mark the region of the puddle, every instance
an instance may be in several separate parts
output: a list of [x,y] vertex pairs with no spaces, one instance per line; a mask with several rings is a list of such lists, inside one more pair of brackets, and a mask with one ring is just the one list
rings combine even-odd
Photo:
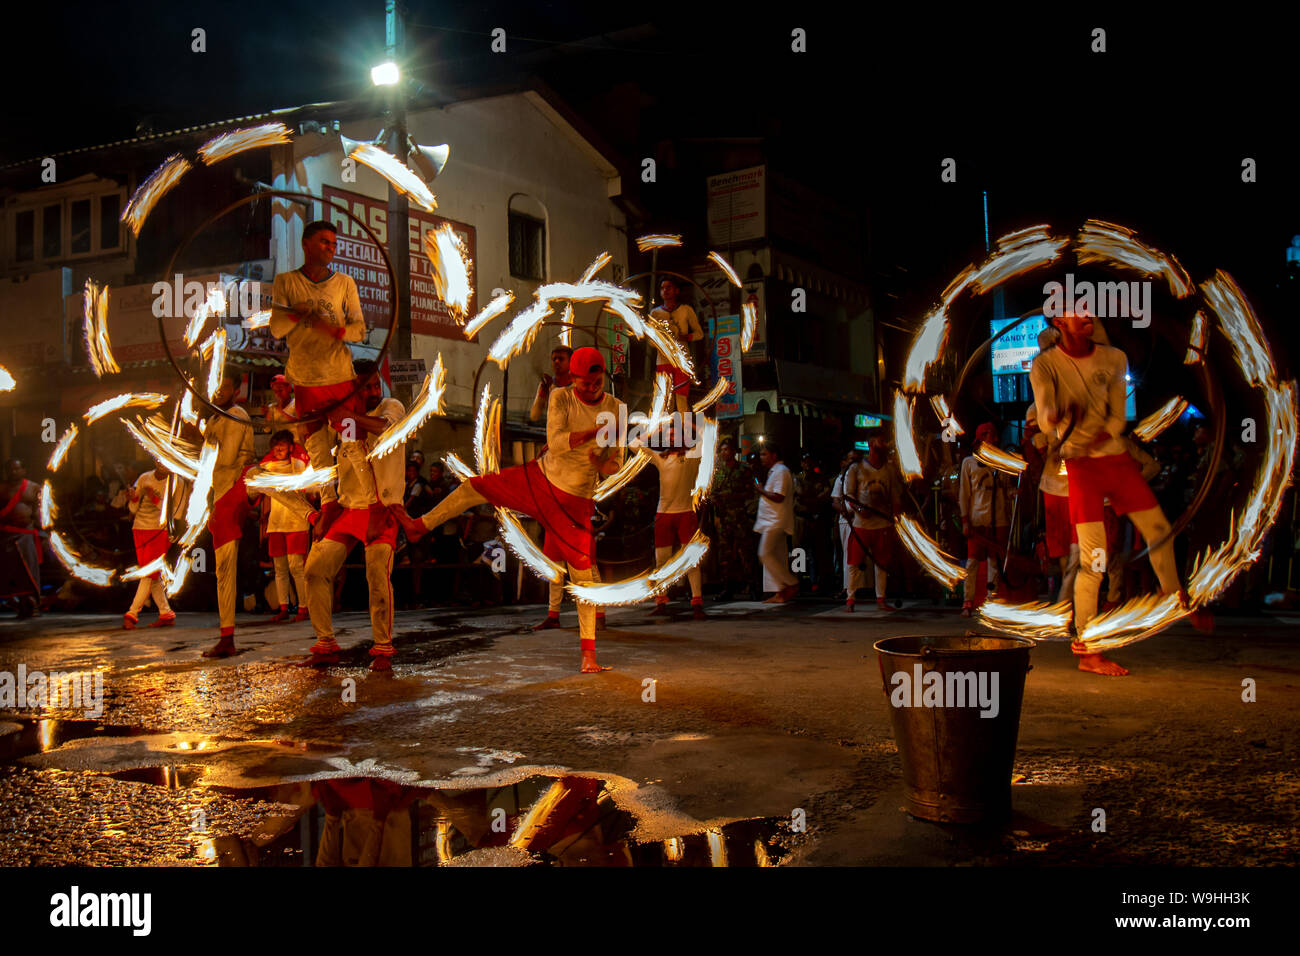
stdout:
[[[209,766],[181,763],[110,769],[30,769],[12,762],[51,751],[71,741],[144,736],[149,731],[88,721],[21,720],[20,730],[0,737],[0,776],[0,792],[30,810],[19,828],[3,836],[32,843],[13,842],[2,856],[11,862],[50,862],[35,849],[55,833],[69,846],[85,844],[84,831],[93,830],[93,864],[128,865],[144,861],[227,866],[527,866],[777,866],[802,842],[783,817],[740,820],[712,826],[683,819],[676,835],[665,836],[662,817],[650,823],[637,800],[616,800],[611,779],[523,767],[511,782],[462,788],[406,785],[387,777],[360,775],[242,787],[209,784]],[[153,824],[132,807],[172,804]],[[176,743],[167,748],[179,754],[207,749],[204,741]],[[519,758],[521,754],[488,752],[487,756]],[[87,825],[77,821],[78,815],[94,817]]]

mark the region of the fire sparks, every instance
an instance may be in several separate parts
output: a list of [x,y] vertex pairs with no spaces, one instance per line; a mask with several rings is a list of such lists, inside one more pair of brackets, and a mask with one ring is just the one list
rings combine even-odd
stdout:
[[200,452],[186,515],[186,522],[190,531],[203,526],[206,522],[208,514],[208,498],[211,493],[215,466],[219,447],[213,442],[207,442]]
[[560,344],[567,347],[572,347],[572,338],[574,318],[574,309],[572,303],[566,303],[561,318],[561,329],[559,339]]
[[54,520],[57,516],[57,507],[54,501],[53,488],[47,479],[43,484],[39,504],[39,520],[41,529],[48,529],[52,527]]
[[75,423],[70,425],[61,437],[52,453],[47,466],[49,471],[53,473],[57,472],[63,463],[72,444],[75,440],[78,433]]
[[79,555],[70,548],[57,531],[50,531],[49,540],[52,549],[67,571],[78,579],[97,586],[109,586],[115,575],[115,570],[84,564]]
[[719,252],[710,252],[708,258],[711,261],[725,274],[729,282],[737,288],[743,288],[740,278],[731,265]]
[[897,390],[895,394],[894,408],[895,446],[901,471],[905,479],[922,477],[922,467],[912,431],[912,417],[913,403],[907,399],[901,390]]
[[497,508],[497,513],[502,539],[523,563],[542,579],[557,583],[563,580],[564,568],[547,558],[540,548],[535,545],[513,513],[505,509]]
[[1136,240],[1134,231],[1118,225],[1098,220],[1088,220],[1079,234],[1075,246],[1080,265],[1101,262],[1131,268],[1146,276],[1163,275],[1175,297],[1184,298],[1194,290],[1186,271],[1176,260]]
[[425,234],[425,250],[432,267],[432,275],[436,293],[443,301],[452,317],[459,322],[464,322],[468,312],[472,289],[472,263],[462,240],[454,231],[449,223],[445,223],[440,227]]
[[542,324],[551,313],[552,308],[548,300],[540,297],[541,290],[538,291],[539,298],[526,309],[521,312],[498,336],[490,348],[488,357],[504,369],[512,356],[523,351],[531,344]]
[[162,570],[162,579],[164,584],[165,592],[168,597],[173,597],[182,589],[191,567],[191,561],[186,553],[181,553],[177,558],[174,571],[165,565]]
[[987,466],[1010,475],[1020,475],[1027,467],[1027,462],[1019,455],[1015,453],[981,441],[974,452],[974,457]]
[[5,392],[13,390],[16,386],[16,382],[12,375],[2,366],[0,366],[0,392]]
[[757,307],[753,302],[747,301],[742,306],[743,320],[741,348],[743,352],[747,352],[753,344],[757,328]]
[[436,199],[422,180],[407,166],[392,154],[371,143],[357,142],[349,152],[349,156],[371,168],[417,205],[429,212],[435,211],[437,207]]
[[491,321],[508,310],[514,301],[514,292],[507,291],[492,300],[464,326],[463,333],[467,339],[472,339]]
[[692,410],[696,413],[701,413],[714,405],[727,391],[730,383],[724,378],[719,378],[709,392],[692,406]]
[[432,415],[441,414],[446,382],[446,370],[443,364],[441,353],[437,354],[433,368],[427,375],[410,411],[381,434],[374,448],[368,453],[367,458],[371,460],[387,456],[401,446]]
[[658,248],[673,247],[680,247],[682,243],[682,236],[671,234],[649,234],[637,238],[636,243],[638,250],[644,253]]
[[907,392],[915,392],[924,390],[926,370],[940,358],[947,343],[948,333],[948,323],[945,309],[939,307],[925,319],[919,333],[915,338],[906,360],[903,387]]
[[268,328],[271,316],[271,309],[259,311],[248,317],[243,322],[244,327],[250,330]]
[[1073,605],[1068,601],[1057,604],[1049,604],[1045,602],[1035,602],[1013,605],[989,599],[979,609],[980,615],[989,625],[1009,633],[1038,640],[1069,639],[1069,625]]
[[224,372],[227,344],[227,334],[224,328],[218,328],[205,342],[202,351],[205,356],[211,351],[206,388],[208,400],[212,400],[220,386]]
[[650,463],[651,459],[649,453],[643,450],[638,450],[636,454],[628,458],[617,472],[601,481],[593,494],[593,500],[602,501],[620,490],[646,466]]
[[190,389],[186,388],[183,394],[180,406],[180,416],[183,421],[192,425],[197,424],[198,420],[198,415],[193,403],[193,394]]
[[1136,439],[1143,442],[1149,442],[1153,440],[1180,418],[1183,413],[1188,407],[1188,402],[1180,396],[1176,396],[1168,401],[1159,409],[1141,421],[1133,430],[1131,434]]
[[965,434],[965,430],[952,413],[948,404],[946,396],[941,394],[930,395],[930,403],[943,429],[951,429],[953,434],[958,435]]
[[599,272],[612,260],[612,256],[606,251],[601,253],[588,267],[579,279],[579,284],[583,284],[592,281]]
[[1190,365],[1200,362],[1205,349],[1205,332],[1206,324],[1203,312],[1198,311],[1193,318],[1192,328],[1189,340],[1189,346],[1184,359],[1184,364]]
[[210,166],[230,157],[251,149],[289,143],[291,139],[289,130],[283,123],[273,122],[245,129],[225,132],[212,138],[199,149],[199,154],[204,163]]
[[966,572],[953,558],[945,553],[934,540],[929,537],[917,521],[908,515],[898,515],[895,520],[895,527],[901,540],[921,566],[933,577],[950,588],[955,588],[965,580]]
[[709,546],[709,539],[698,529],[693,538],[660,567],[623,581],[607,584],[586,584],[570,583],[567,589],[577,600],[604,607],[639,603],[665,591],[701,561]]
[[140,407],[155,408],[167,400],[168,396],[158,393],[124,393],[94,405],[83,414],[87,425],[92,424],[112,412],[127,407]]
[[174,154],[155,170],[135,192],[121,215],[121,221],[126,223],[137,238],[145,220],[152,210],[165,194],[192,168],[192,164],[179,154]]
[[1120,607],[1092,618],[1085,626],[1080,638],[1090,652],[1099,653],[1125,646],[1162,630],[1186,615],[1190,611],[1181,604],[1178,594],[1151,594],[1130,600]]
[[192,347],[198,339],[206,326],[208,318],[214,315],[220,315],[226,310],[227,302],[223,291],[219,288],[213,288],[203,302],[198,305],[187,326],[184,336],[184,341],[187,346]]
[[485,383],[479,402],[475,425],[474,447],[476,464],[480,476],[499,471],[499,446],[500,400],[491,398],[491,383]]
[[[988,291],[994,287],[1058,259],[1069,242],[1068,238],[1051,237],[1048,225],[1038,225],[1003,236],[997,242],[997,251],[968,277],[971,285],[979,293]],[[952,302],[946,295],[945,306]]]
[[164,554],[143,566],[133,566],[124,571],[120,577],[124,581],[137,580],[148,577],[156,573],[160,574],[166,566],[166,558]]
[[264,470],[245,478],[245,486],[251,491],[286,492],[311,490],[334,482],[337,477],[337,466],[328,466],[324,468],[309,467],[298,473],[277,473]]
[[83,301],[83,334],[90,365],[98,378],[106,374],[121,372],[111,350],[107,328],[107,322],[109,302],[109,291],[107,286],[101,287],[91,279],[86,279]]
[[718,426],[716,420],[705,417],[703,427],[697,439],[701,451],[700,464],[692,491],[692,506],[697,510],[702,502],[708,495],[712,482],[715,466],[716,448],[718,436]]
[[453,452],[444,456],[443,461],[447,470],[461,480],[464,481],[476,476],[474,471],[467,465]]
[[184,479],[191,481],[195,480],[199,463],[195,458],[186,454],[168,434],[159,435],[145,423],[137,421],[123,420],[122,424],[137,442],[157,462],[161,464],[168,470]]

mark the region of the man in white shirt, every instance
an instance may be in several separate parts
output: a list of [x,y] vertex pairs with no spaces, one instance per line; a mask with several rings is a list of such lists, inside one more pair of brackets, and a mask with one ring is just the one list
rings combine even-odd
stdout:
[[[1010,511],[1005,480],[1001,478],[996,470],[986,465],[975,456],[974,450],[962,462],[959,485],[959,505],[963,534],[967,541],[967,559],[962,616],[967,617],[985,601],[989,577],[998,580],[997,564],[999,556],[1004,552],[1010,523]],[[997,447],[997,429],[992,422],[984,422],[976,430],[976,449],[981,444]]]
[[[303,234],[304,265],[298,270],[278,274],[274,280],[269,330],[275,338],[285,338],[289,353],[284,377],[294,386],[295,414],[303,420],[322,412],[335,423],[349,414],[364,412],[363,398],[355,392],[352,356],[346,342],[360,342],[367,332],[356,285],[352,277],[331,271],[329,265],[335,257],[337,238],[335,226],[324,220],[307,224]],[[326,468],[333,464],[331,452],[338,438],[323,421],[304,421],[302,438],[313,468]],[[321,489],[322,513],[317,529],[323,535],[340,510],[335,490],[327,485]]]
[[543,375],[536,392],[534,400],[529,412],[529,421],[536,421],[544,416],[549,404],[549,398],[552,388],[563,388],[572,384],[569,366],[573,350],[569,346],[557,345],[551,352],[551,360],[554,376]]
[[759,557],[764,569],[764,590],[777,592],[763,603],[787,603],[798,593],[798,577],[789,569],[789,554],[786,536],[794,532],[793,480],[789,469],[781,462],[779,450],[773,443],[765,443],[760,452],[760,462],[768,471],[766,483],[755,482],[759,487],[760,500],[753,530],[760,533]]
[[868,456],[851,468],[845,480],[845,501],[855,514],[848,547],[850,578],[845,611],[854,612],[857,591],[865,585],[863,566],[869,559],[874,566],[876,605],[882,611],[895,610],[887,603],[886,593],[888,578],[887,568],[894,563],[895,547],[894,518],[901,508],[902,482],[895,466],[889,459],[887,441],[882,431],[871,433]]
[[[170,473],[159,463],[154,471],[141,473],[128,494],[128,508],[134,515],[132,530],[138,566],[143,567],[166,555],[170,543],[166,517],[161,506],[167,495],[167,482]],[[165,627],[175,625],[175,615],[169,605],[159,570],[150,575],[140,579],[135,596],[129,609],[124,615],[123,628],[132,629],[138,625],[139,616],[147,598],[151,596],[160,616],[150,627]],[[170,500],[170,510],[175,514],[179,494]]]
[[[405,516],[403,508],[405,485],[405,442],[384,456],[358,465],[350,456],[338,455],[338,499],[343,509],[322,539],[312,547],[306,566],[308,607],[316,639],[303,666],[323,666],[337,663],[341,649],[334,637],[332,619],[334,582],[348,555],[359,542],[364,548],[373,639],[370,670],[391,671],[393,610],[392,565],[398,527],[397,512]],[[406,413],[402,403],[394,398],[384,398],[382,384],[373,361],[356,362],[356,376],[369,411],[355,417],[357,429],[366,435],[363,444],[367,452],[373,448],[380,435]]]
[[[688,448],[683,430],[670,421],[664,428],[662,434],[666,449],[662,452],[645,445],[659,474],[659,501],[654,523],[654,535],[656,566],[661,567],[669,560],[677,546],[688,544],[698,529],[699,524],[691,494],[699,472],[702,450],[697,440]],[[706,618],[702,605],[702,575],[697,565],[687,572],[692,598],[693,618],[699,621]],[[668,594],[662,593],[656,596],[656,607],[652,615],[668,614]]]
[[[1178,579],[1170,524],[1121,439],[1126,423],[1125,408],[1127,359],[1121,350],[1093,341],[1097,328],[1093,317],[1082,310],[1052,319],[1060,341],[1040,351],[1029,372],[1040,426],[1059,443],[1068,474],[1070,517],[1075,526],[1080,550],[1080,564],[1074,587],[1074,626],[1080,635],[1096,612],[1100,581],[1108,563],[1103,502],[1108,496],[1117,515],[1127,514],[1147,541],[1160,543],[1149,554],[1163,593],[1178,593],[1186,600]],[[1082,670],[1109,676],[1123,676],[1129,671],[1076,640],[1072,645]]]
[[[666,276],[659,284],[663,305],[651,311],[650,317],[666,324],[671,332],[689,355],[691,343],[704,339],[704,335],[695,312],[689,305],[680,304],[680,287],[677,280]],[[689,411],[689,394],[690,378],[663,359],[656,365],[656,374],[666,372],[672,376],[672,388],[675,410],[684,413]]]
[[233,415],[234,419],[214,412],[207,420],[204,444],[215,444],[218,450],[213,475],[211,512],[208,525],[215,554],[215,571],[218,599],[220,633],[218,643],[202,654],[206,657],[227,657],[236,653],[233,639],[237,593],[238,551],[245,519],[250,511],[250,498],[243,479],[244,472],[254,463],[254,436],[250,418],[246,410],[234,402],[240,384],[237,377],[227,375],[212,398],[213,404]]
[[[569,578],[578,583],[594,582],[594,541],[591,524],[597,478],[618,472],[626,450],[626,435],[610,435],[611,423],[627,421],[623,403],[604,392],[605,361],[599,350],[585,346],[574,352],[570,363],[573,385],[552,391],[547,414],[547,451],[541,458],[488,475],[470,478],[417,522],[398,515],[409,540],[418,540],[423,534],[477,505],[488,504],[524,513],[539,521],[546,533],[544,551],[552,561],[567,563]],[[595,649],[596,632],[595,607],[579,600],[578,607],[583,674],[606,670],[597,663]]]
[[835,539],[838,543],[840,561],[842,568],[842,587],[844,595],[847,599],[850,584],[851,566],[849,562],[848,549],[852,528],[853,512],[845,502],[845,486],[848,473],[861,458],[861,451],[854,449],[844,455],[841,461],[841,470],[833,484],[831,496],[832,511],[836,516],[834,528]]

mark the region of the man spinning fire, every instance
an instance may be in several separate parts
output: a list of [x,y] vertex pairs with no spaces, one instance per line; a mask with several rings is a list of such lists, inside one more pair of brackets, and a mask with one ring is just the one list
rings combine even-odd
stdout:
[[[600,426],[606,421],[626,421],[624,404],[604,391],[605,361],[600,351],[587,346],[574,351],[570,363],[573,385],[552,390],[547,411],[547,450],[540,458],[496,473],[471,478],[418,521],[394,510],[411,541],[475,506],[486,503],[524,513],[539,521],[546,532],[544,552],[550,560],[566,562],[571,579],[580,583],[594,582],[594,540],[590,523],[595,504],[592,498],[599,476],[617,473],[626,451],[625,435],[601,448],[596,437],[609,431]],[[578,601],[583,674],[605,670],[596,662],[596,606]]]
[[[1075,634],[1082,635],[1088,622],[1096,615],[1099,589],[1107,564],[1104,499],[1109,498],[1116,515],[1127,515],[1146,540],[1152,543],[1150,560],[1163,594],[1178,592],[1185,603],[1177,573],[1170,524],[1121,440],[1125,425],[1127,359],[1122,351],[1103,343],[1106,337],[1091,315],[1081,309],[1051,320],[1060,340],[1045,347],[1033,361],[1030,374],[1038,420],[1054,442],[1068,474],[1070,520],[1076,528],[1081,557],[1073,591]],[[1079,669],[1109,676],[1126,676],[1128,670],[1075,640],[1071,648],[1079,658]]]

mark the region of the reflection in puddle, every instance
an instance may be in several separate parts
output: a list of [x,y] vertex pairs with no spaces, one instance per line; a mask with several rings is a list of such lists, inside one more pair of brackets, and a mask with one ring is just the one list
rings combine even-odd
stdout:
[[494,849],[514,851],[497,856],[516,865],[535,863],[568,866],[777,866],[791,848],[781,820],[747,820],[662,841],[638,841],[634,836],[636,816],[616,806],[603,781],[592,777],[538,775],[507,786],[459,790],[404,786],[371,777],[244,789],[213,788],[224,794],[296,806],[296,811],[267,819],[262,831],[250,838],[215,837],[218,863],[228,866],[435,866],[454,862],[470,853],[484,862],[497,858],[481,852]]
[[[104,778],[226,798],[243,807],[259,807],[239,836],[219,824],[210,827],[200,811],[186,839],[194,848],[193,858],[223,866],[428,866],[453,865],[666,866],[779,866],[799,840],[784,818],[750,819],[653,841],[637,837],[638,814],[616,805],[607,782],[595,777],[539,773],[506,785],[459,789],[408,786],[378,777],[337,778],[242,788],[202,784],[209,769],[201,765],[169,764],[113,770],[75,772],[84,779]],[[144,736],[145,729],[103,725],[96,721],[21,720],[22,730],[0,736],[0,764],[53,750],[76,738]],[[126,833],[116,821],[98,835],[113,841],[136,841],[152,831]],[[208,749],[209,740],[173,743],[168,749],[193,752]],[[176,836],[155,836],[170,845]],[[123,809],[132,796],[122,793]],[[116,800],[100,808],[111,812]]]

